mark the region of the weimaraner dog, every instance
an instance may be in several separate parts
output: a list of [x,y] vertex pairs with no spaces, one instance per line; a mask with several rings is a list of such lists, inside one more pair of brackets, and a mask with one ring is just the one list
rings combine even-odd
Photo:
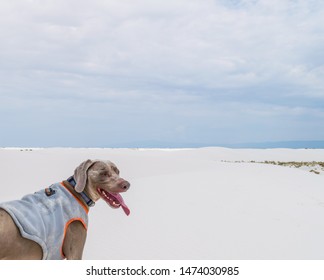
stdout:
[[93,206],[95,202],[101,198],[105,200],[112,208],[122,208],[127,216],[131,212],[126,205],[120,193],[128,190],[130,186],[129,182],[119,177],[119,171],[115,164],[109,161],[91,160],[87,160],[79,165],[75,170],[73,176],[62,182],[53,184],[49,187],[30,195],[26,195],[20,200],[5,202],[0,204],[0,259],[17,259],[21,260],[32,259],[82,259],[82,256],[87,234],[88,216],[89,207]]

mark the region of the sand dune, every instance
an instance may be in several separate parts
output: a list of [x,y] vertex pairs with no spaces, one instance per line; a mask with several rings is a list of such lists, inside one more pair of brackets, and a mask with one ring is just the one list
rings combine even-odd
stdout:
[[2,181],[0,192],[1,201],[16,199],[24,195],[46,187],[52,183],[66,179],[80,162],[88,158],[109,159],[117,164],[123,177],[131,182],[131,190],[123,196],[131,210],[129,218],[120,210],[113,210],[100,200],[90,212],[89,232],[84,254],[84,259],[324,259],[324,246],[322,241],[324,234],[324,177],[322,172],[315,174],[306,169],[250,162],[277,161],[300,161],[307,162],[324,160],[324,150],[303,149],[299,150],[287,149],[236,149],[214,148],[188,149],[62,149],[24,149],[0,149],[0,174]]

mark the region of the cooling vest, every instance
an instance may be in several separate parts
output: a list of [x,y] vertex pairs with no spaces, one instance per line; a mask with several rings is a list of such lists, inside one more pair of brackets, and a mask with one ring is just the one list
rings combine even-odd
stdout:
[[9,213],[12,218],[19,229],[22,236],[38,243],[41,247],[43,251],[43,259],[56,260],[65,258],[62,249],[66,230],[69,224],[74,221],[80,221],[87,230],[88,224],[88,209],[61,183],[56,183],[47,188],[35,193],[24,196],[21,200],[17,200],[1,203],[0,207]]

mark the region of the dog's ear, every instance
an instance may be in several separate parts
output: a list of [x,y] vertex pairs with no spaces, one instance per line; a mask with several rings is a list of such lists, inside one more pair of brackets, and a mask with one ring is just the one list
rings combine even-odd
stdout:
[[87,173],[88,169],[97,161],[93,161],[89,159],[80,164],[75,170],[74,173],[74,178],[76,182],[75,190],[80,193],[83,191],[86,185],[87,181]]

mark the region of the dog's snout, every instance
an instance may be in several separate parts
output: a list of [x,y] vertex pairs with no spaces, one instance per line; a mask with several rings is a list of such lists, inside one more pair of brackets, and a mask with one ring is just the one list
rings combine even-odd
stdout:
[[128,181],[122,180],[119,184],[119,188],[123,191],[127,191],[130,187],[130,183]]

